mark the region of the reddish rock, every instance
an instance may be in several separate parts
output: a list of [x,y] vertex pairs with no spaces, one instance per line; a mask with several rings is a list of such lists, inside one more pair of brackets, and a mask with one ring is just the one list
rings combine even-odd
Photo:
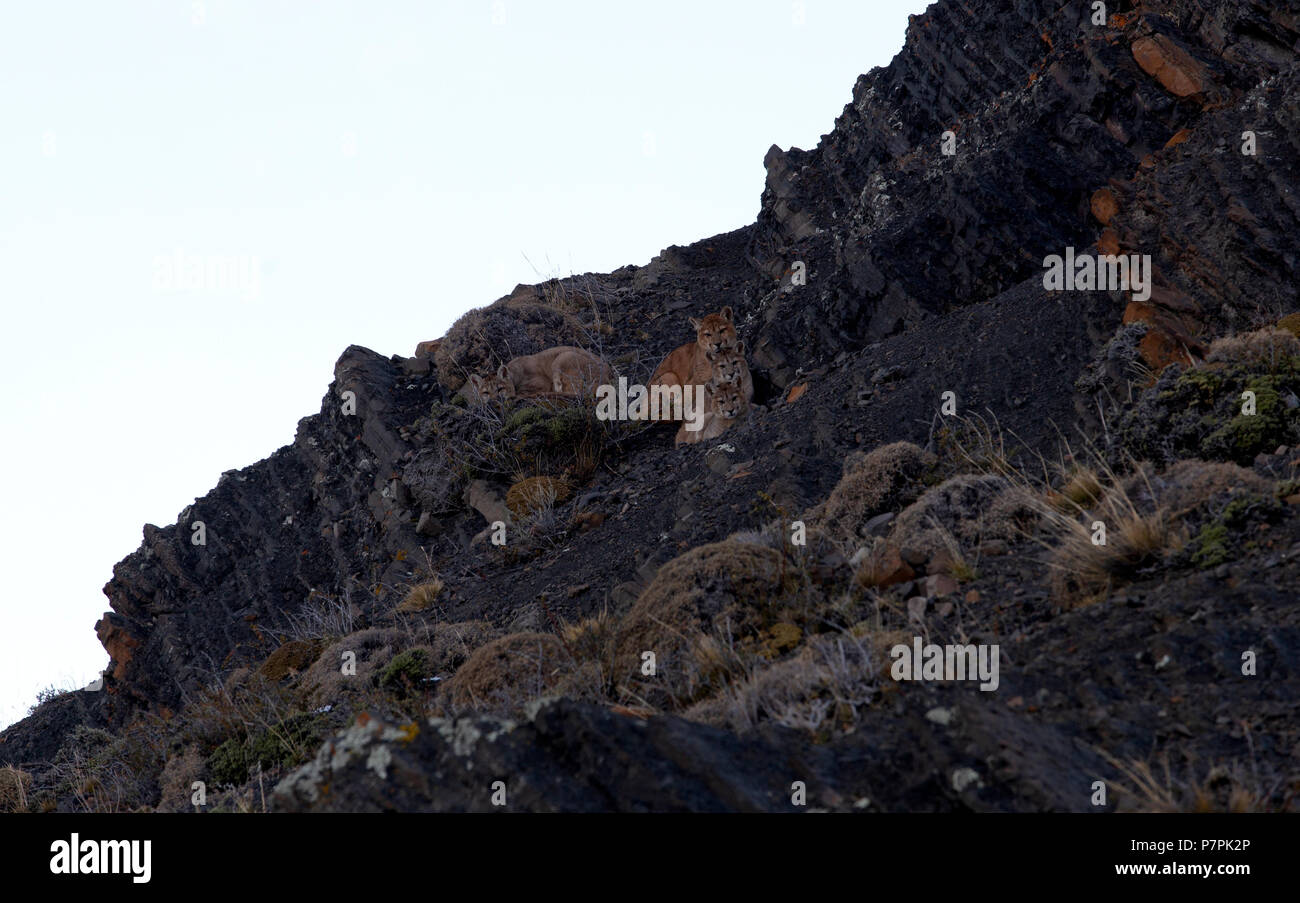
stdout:
[[652,710],[642,707],[632,707],[616,704],[609,707],[611,713],[625,717],[633,718],[641,720],[645,720],[654,714]]
[[904,547],[899,550],[899,554],[902,560],[915,567],[919,567],[926,564],[928,557],[926,553],[918,549],[910,547]]
[[1118,236],[1114,230],[1109,227],[1103,230],[1096,243],[1097,250],[1099,254],[1104,255],[1117,256],[1120,252],[1120,246]]
[[959,585],[956,579],[947,574],[940,573],[929,575],[925,582],[927,596],[932,597],[945,596],[955,594],[959,589]]
[[911,580],[915,575],[914,569],[900,557],[898,550],[889,546],[877,556],[868,558],[857,573],[859,582],[868,586],[885,587]]
[[925,565],[928,573],[951,573],[953,567],[955,563],[953,556],[947,549],[940,549],[933,554]]
[[1127,306],[1122,317],[1122,323],[1126,325],[1137,322],[1142,322],[1153,324],[1157,323],[1157,311],[1152,305],[1137,301],[1130,301]]
[[1161,327],[1154,327],[1140,340],[1138,348],[1140,356],[1150,369],[1157,374],[1173,363],[1190,364],[1190,358],[1182,342]]
[[140,640],[130,632],[123,618],[112,612],[107,612],[95,625],[97,635],[101,643],[108,652],[113,666],[113,677],[119,681],[124,679],[126,666],[131,661],[134,651],[140,644]]
[[1119,211],[1119,203],[1113,192],[1108,188],[1102,188],[1094,192],[1090,201],[1090,209],[1092,214],[1103,226],[1108,225],[1110,221]]
[[1153,304],[1171,311],[1196,315],[1201,312],[1201,306],[1189,296],[1168,286],[1158,285],[1151,285],[1149,302]]
[[1150,324],[1152,328],[1140,341],[1138,350],[1143,360],[1157,374],[1171,363],[1190,363],[1190,354],[1204,355],[1206,349],[1191,333],[1196,326],[1196,318],[1189,314],[1170,313],[1164,306],[1185,307],[1194,303],[1175,292],[1153,288],[1148,302],[1129,301],[1122,318],[1124,324],[1139,322]]
[[1162,35],[1153,35],[1137,39],[1132,46],[1133,57],[1143,71],[1155,78],[1168,91],[1178,97],[1185,97],[1203,92],[1206,82],[1204,68],[1168,38]]
[[599,526],[603,523],[606,517],[605,512],[593,511],[588,512],[580,512],[574,515],[572,519],[572,525],[584,532]]

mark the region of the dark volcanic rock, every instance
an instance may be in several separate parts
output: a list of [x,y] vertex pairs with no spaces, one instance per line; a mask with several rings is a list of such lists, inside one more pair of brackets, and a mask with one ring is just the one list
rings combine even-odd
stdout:
[[[773,276],[801,258],[815,275],[816,302],[794,295],[778,296],[765,313],[782,353],[801,347],[832,354],[847,337],[871,341],[952,308],[989,298],[1040,270],[1044,255],[1089,247],[1100,237],[1088,213],[1093,193],[1118,184],[1125,203],[1115,228],[1122,250],[1153,254],[1163,276],[1205,303],[1244,299],[1263,289],[1260,305],[1294,304],[1293,261],[1281,262],[1281,246],[1294,231],[1296,212],[1283,185],[1296,185],[1294,74],[1297,14],[1264,2],[1206,3],[1107,4],[1113,14],[1105,27],[1091,24],[1092,4],[1042,2],[935,5],[910,21],[907,46],[889,66],[862,76],[835,128],[814,151],[771,149],[753,256]],[[1176,94],[1143,67],[1143,61],[1165,56],[1189,72],[1195,70],[1196,90]],[[1245,129],[1261,134],[1259,156],[1245,158],[1238,150]],[[955,154],[944,156],[940,141],[947,130],[954,134]],[[1160,155],[1177,135],[1196,143]]]
[[284,780],[275,791],[277,808],[289,811],[493,811],[494,783],[503,781],[505,811],[778,811],[789,806],[791,775],[805,775],[814,770],[800,763],[796,745],[752,739],[736,742],[721,731],[674,718],[644,719],[593,706],[560,701],[541,705],[527,721],[469,718],[395,726],[372,721],[353,727],[323,746],[313,762]]
[[[624,616],[664,563],[692,548],[763,528],[822,502],[841,477],[845,457],[904,439],[939,452],[952,424],[939,413],[944,394],[1054,462],[1060,437],[1134,451],[1163,464],[1195,454],[1255,465],[1278,489],[1215,570],[1198,570],[1187,553],[1139,568],[1125,588],[1068,612],[1053,603],[1050,568],[1033,543],[993,539],[957,594],[925,553],[914,554],[916,572],[878,596],[840,587],[849,602],[878,601],[874,616],[910,616],[936,631],[1001,644],[1004,677],[996,694],[945,684],[887,684],[860,714],[817,735],[764,722],[738,734],[692,721],[568,699],[530,705],[527,717],[381,718],[340,697],[329,729],[356,720],[276,788],[278,809],[487,811],[498,779],[511,810],[790,810],[793,782],[806,782],[810,809],[1090,811],[1090,787],[1159,752],[1218,794],[1228,773],[1206,763],[1247,760],[1276,787],[1294,787],[1297,621],[1288,587],[1300,583],[1300,501],[1291,444],[1296,440],[1295,363],[1259,393],[1276,430],[1251,421],[1223,433],[1240,391],[1260,374],[1199,367],[1216,336],[1273,322],[1296,308],[1300,180],[1300,5],[1253,0],[1113,2],[1103,25],[1085,0],[942,0],[908,23],[906,46],[888,66],[860,76],[836,125],[813,150],[770,148],[756,223],[661,253],[647,265],[519,287],[404,359],[348,347],[318,413],[300,421],[294,443],[222,479],[167,527],[145,526],[142,547],[118,564],[105,590],[112,609],[95,627],[111,659],[103,693],[59,696],[0,737],[0,763],[49,765],[74,729],[161,723],[277,650],[305,606],[321,606],[380,649],[400,622],[449,673],[473,651],[436,649],[438,628],[471,622],[496,630],[560,632],[585,618]],[[575,342],[600,350],[631,382],[645,382],[661,357],[691,337],[688,318],[731,305],[754,372],[756,407],[717,444],[674,448],[669,428],[615,431],[598,466],[580,474],[529,552],[502,554],[475,540],[518,474],[479,466],[474,442],[523,443],[528,419],[466,411],[455,396],[467,373],[551,344]],[[1149,299],[1118,291],[1047,292],[1043,259],[1068,249],[1150,255],[1155,270]],[[396,616],[393,609],[432,570],[439,579],[428,606]],[[187,721],[198,764],[167,766],[200,775],[218,742]],[[427,703],[444,676],[405,660]],[[1259,654],[1259,675],[1246,680],[1239,663],[1246,650]],[[874,522],[881,543],[906,518]],[[542,429],[558,444],[568,435],[560,422]]]
[[[395,552],[415,545],[414,511],[404,507],[391,488],[410,447],[398,434],[399,426],[425,410],[431,382],[411,384],[399,363],[354,345],[340,359],[320,414],[301,420],[295,442],[255,465],[224,474],[215,489],[182,512],[177,523],[165,529],[146,524],[142,548],[118,564],[105,592],[114,608],[97,626],[114,661],[108,691],[131,697],[138,705],[175,707],[208,677],[233,667],[258,661],[277,647],[273,632],[315,592],[349,601],[354,593],[363,605],[371,581],[410,571],[392,559]],[[355,394],[355,413],[344,413],[347,392]],[[205,542],[197,545],[194,524],[202,522]]]
[[[1086,798],[1071,798],[1069,787],[1098,772],[1102,762],[1050,727],[1025,724],[978,694],[949,695],[929,690],[889,713],[890,733],[879,738],[867,730],[827,746],[815,746],[794,730],[771,728],[740,738],[674,717],[645,718],[565,701],[541,702],[521,720],[466,718],[394,725],[371,721],[352,727],[323,746],[313,761],[280,782],[274,794],[279,811],[686,811],[789,812],[810,809],[897,811],[914,808],[944,810],[995,808],[1030,809],[1086,809]],[[987,787],[975,768],[991,762],[1019,783],[1014,789]],[[796,803],[798,783],[807,790]]]

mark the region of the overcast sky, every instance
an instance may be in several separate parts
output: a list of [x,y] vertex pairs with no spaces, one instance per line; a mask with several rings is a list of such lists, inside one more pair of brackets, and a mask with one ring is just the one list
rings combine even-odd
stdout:
[[[856,76],[888,61],[902,45],[908,14],[924,10],[923,0],[789,0],[610,2],[447,0],[440,2],[85,1],[5,3],[0,16],[0,286],[6,342],[0,357],[6,412],[0,463],[6,486],[0,533],[3,625],[0,629],[0,725],[19,719],[42,687],[84,687],[108,662],[93,632],[113,564],[140,546],[143,523],[170,524],[227,469],[250,465],[292,440],[298,418],[318,411],[337,357],[349,343],[400,355],[522,282],[646,262],[668,244],[684,244],[747,224],[757,213],[769,145],[814,147],[849,100]],[[177,262],[203,265],[195,280]]]

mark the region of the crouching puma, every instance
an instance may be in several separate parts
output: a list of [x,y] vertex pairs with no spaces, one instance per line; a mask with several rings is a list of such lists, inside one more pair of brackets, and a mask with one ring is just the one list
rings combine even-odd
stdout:
[[550,394],[577,397],[593,394],[597,386],[611,382],[614,375],[608,363],[590,352],[574,346],[556,346],[534,354],[517,357],[502,365],[490,376],[470,375],[465,396],[474,404],[508,400],[515,397],[533,397]]

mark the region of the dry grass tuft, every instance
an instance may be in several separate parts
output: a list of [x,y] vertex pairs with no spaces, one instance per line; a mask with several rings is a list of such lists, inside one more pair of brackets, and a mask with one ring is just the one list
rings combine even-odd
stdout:
[[32,775],[11,765],[0,768],[0,813],[20,813],[28,811],[30,794],[32,783]]
[[922,478],[935,462],[935,458],[912,443],[900,442],[883,446],[850,461],[846,460],[846,472],[826,500],[808,512],[803,519],[819,526],[837,541],[852,544],[861,539],[861,526],[873,516],[894,510],[916,498],[923,487]]
[[394,610],[400,613],[413,613],[427,610],[437,602],[444,588],[444,582],[436,576],[430,580],[412,587],[403,600]]
[[472,373],[492,373],[498,365],[518,356],[535,353],[547,347],[581,344],[583,330],[573,314],[547,306],[533,291],[526,291],[517,297],[503,298],[489,306],[469,311],[454,323],[434,353],[434,362],[440,383],[453,390],[461,388]]
[[622,653],[638,657],[643,650],[666,650],[681,644],[683,637],[710,633],[714,627],[728,620],[738,630],[757,629],[762,621],[761,612],[783,595],[784,559],[776,549],[750,543],[721,542],[708,544],[692,549],[663,565],[624,619],[619,644]]
[[1281,794],[1283,779],[1268,784],[1260,778],[1255,768],[1236,761],[1212,766],[1200,775],[1188,767],[1186,777],[1180,777],[1171,769],[1168,759],[1163,757],[1156,767],[1147,761],[1133,759],[1122,761],[1099,749],[1100,754],[1122,775],[1123,781],[1111,782],[1117,796],[1116,807],[1118,811],[1158,813],[1211,813],[1285,812],[1294,810],[1294,793]]
[[961,548],[973,548],[990,539],[1012,541],[1032,527],[1038,516],[1033,500],[1021,484],[1002,474],[987,473],[983,474],[960,474],[928,490],[896,519],[888,539],[895,548],[911,548],[931,557],[950,555],[961,558]]
[[328,642],[353,633],[357,611],[352,603],[349,588],[342,597],[325,594],[313,590],[306,601],[296,613],[287,616],[286,633],[290,639],[309,642],[316,641]]
[[[941,566],[939,570],[947,573],[961,583],[970,582],[978,578],[977,562],[969,560],[966,556],[961,545],[948,529],[936,521],[934,527],[944,548],[939,556]],[[931,562],[932,571],[936,562]]]
[[512,485],[507,493],[505,502],[512,515],[518,520],[540,519],[552,510],[555,504],[564,502],[569,497],[571,490],[567,480],[548,476],[534,476],[519,480]]
[[514,707],[547,694],[556,688],[572,663],[560,638],[552,634],[527,632],[501,637],[476,650],[454,674],[446,687],[447,696],[454,706],[481,710],[502,707]]
[[[1142,473],[1135,481],[1123,481],[1102,464],[1105,490],[1088,508],[1064,512],[1046,500],[1039,503],[1049,541],[1040,540],[1049,548],[1048,563],[1052,570],[1053,594],[1066,605],[1088,604],[1104,598],[1115,586],[1133,579],[1142,568],[1156,564],[1180,550],[1187,540],[1186,532],[1159,499]],[[1139,484],[1146,490],[1141,496],[1135,491]]]
[[1210,346],[1206,359],[1207,363],[1242,363],[1271,370],[1278,364],[1300,355],[1300,338],[1286,329],[1274,327],[1267,328],[1216,339]]
[[1178,462],[1162,473],[1156,474],[1149,465],[1139,468],[1138,473],[1126,479],[1126,490],[1148,505],[1158,502],[1168,509],[1172,517],[1181,518],[1204,505],[1210,499],[1243,493],[1264,496],[1271,495],[1275,485],[1249,469],[1232,463],[1184,460]]
[[1078,511],[1086,509],[1098,500],[1104,492],[1100,477],[1092,467],[1076,465],[1070,468],[1064,476],[1063,482],[1059,489],[1048,493],[1048,502],[1060,511]]
[[[404,626],[367,629],[342,638],[325,649],[300,680],[301,690],[307,705],[312,708],[349,703],[353,705],[378,705],[384,703],[385,695],[378,687],[382,674],[398,654],[418,648],[432,674],[436,676],[449,676],[478,649],[499,635],[499,629],[484,621],[427,624],[414,620]],[[355,675],[342,674],[341,668],[344,652],[355,656]]]
[[260,667],[259,672],[269,680],[277,681],[287,676],[304,671],[314,662],[320,653],[322,645],[319,641],[309,641],[295,640],[283,644],[270,654]]
[[812,638],[794,657],[747,673],[739,663],[727,659],[724,650],[716,664],[717,670],[733,678],[714,696],[692,707],[686,714],[688,718],[737,731],[752,729],[767,720],[791,728],[815,733],[834,724],[852,724],[862,710],[871,704],[878,694],[878,668],[869,644],[846,632]]
[[937,444],[944,457],[954,458],[959,464],[959,469],[970,472],[996,475],[1016,479],[1021,473],[1021,468],[1014,464],[1015,450],[1008,448],[1006,438],[996,417],[984,418],[978,414],[966,417],[947,418],[952,423],[946,423],[937,436]]
[[197,744],[189,744],[178,754],[172,753],[165,762],[160,778],[160,797],[157,810],[164,812],[184,812],[193,810],[192,797],[192,785],[194,781],[203,780],[204,758]]

